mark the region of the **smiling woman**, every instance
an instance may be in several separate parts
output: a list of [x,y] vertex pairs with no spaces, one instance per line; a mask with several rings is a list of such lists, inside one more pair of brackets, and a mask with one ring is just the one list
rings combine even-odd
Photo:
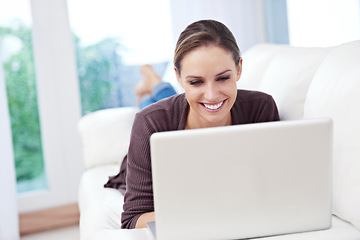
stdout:
[[184,89],[187,100],[190,106],[185,129],[231,125],[231,116],[230,111],[236,99],[237,93],[236,83],[239,79],[241,74],[241,61],[237,66],[230,51],[214,45],[200,47],[188,53],[182,60],[181,72],[177,70],[177,77],[180,84]]
[[122,217],[122,228],[141,228],[146,227],[146,223],[154,220],[154,209],[152,185],[152,178],[150,152],[150,137],[153,133],[158,132],[210,127],[272,121],[279,120],[278,110],[272,97],[264,93],[241,90],[237,90],[236,82],[241,76],[241,63],[240,52],[233,35],[225,25],[217,21],[211,20],[201,20],[189,25],[181,34],[176,46],[174,61],[175,69],[179,83],[184,87],[185,94],[179,94],[162,100],[143,109],[135,116],[128,154],[122,163],[120,171],[118,175],[110,179],[106,186],[117,188],[123,193],[126,188]]

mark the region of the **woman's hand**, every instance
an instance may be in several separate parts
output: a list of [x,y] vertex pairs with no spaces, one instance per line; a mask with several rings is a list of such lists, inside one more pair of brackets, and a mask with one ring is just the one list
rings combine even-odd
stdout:
[[147,223],[150,222],[155,221],[155,213],[153,212],[147,212],[149,213],[145,213],[140,216],[137,221],[136,224],[135,228],[145,228],[147,227]]

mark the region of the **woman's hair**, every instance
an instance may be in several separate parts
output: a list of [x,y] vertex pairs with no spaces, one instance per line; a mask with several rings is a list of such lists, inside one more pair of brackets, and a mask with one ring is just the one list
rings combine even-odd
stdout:
[[191,24],[181,33],[177,42],[175,51],[174,60],[174,65],[180,75],[181,67],[181,62],[185,55],[194,49],[203,46],[214,45],[222,48],[232,53],[235,64],[238,65],[240,60],[240,50],[233,35],[229,29],[223,24],[217,21],[213,20],[201,20]]

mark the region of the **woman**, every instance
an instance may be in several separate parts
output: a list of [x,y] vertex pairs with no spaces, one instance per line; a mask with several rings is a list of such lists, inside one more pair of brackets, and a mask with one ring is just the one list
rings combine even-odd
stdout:
[[125,193],[122,217],[122,228],[141,228],[146,227],[146,223],[155,220],[154,215],[150,151],[150,135],[156,132],[211,127],[273,121],[279,120],[278,110],[272,97],[266,94],[252,91],[238,90],[236,84],[241,75],[242,67],[242,60],[235,38],[227,27],[219,22],[211,20],[202,20],[189,25],[181,34],[177,42],[174,59],[175,70],[178,82],[185,89],[185,94],[179,94],[159,101],[143,109],[136,115],[133,125],[127,158],[124,159],[120,173],[116,178],[121,180],[114,185],[110,181],[109,186],[113,186],[127,191]]

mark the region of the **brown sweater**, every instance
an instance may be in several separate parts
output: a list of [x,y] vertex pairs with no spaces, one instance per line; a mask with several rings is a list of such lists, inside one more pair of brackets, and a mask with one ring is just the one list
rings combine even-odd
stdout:
[[[145,108],[137,113],[133,124],[128,154],[122,163],[119,174],[109,179],[105,186],[119,189],[123,193],[125,193],[122,217],[122,228],[135,228],[137,220],[141,214],[154,211],[151,164],[150,153],[150,137],[153,133],[174,130],[183,130],[185,127],[189,106],[184,94],[179,94],[160,101]],[[275,103],[272,97],[263,93],[254,91],[238,90],[237,98],[231,111],[232,121],[232,125],[274,121],[279,120],[279,114]]]

